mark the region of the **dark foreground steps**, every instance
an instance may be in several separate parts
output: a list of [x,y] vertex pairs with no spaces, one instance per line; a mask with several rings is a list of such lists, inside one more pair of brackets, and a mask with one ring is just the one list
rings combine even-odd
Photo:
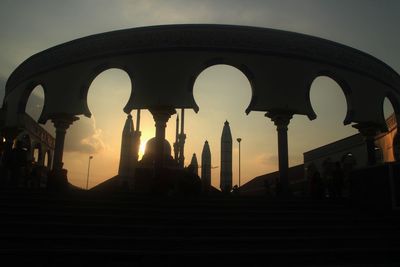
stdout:
[[155,264],[159,266],[400,266],[400,216],[394,213],[374,214],[359,211],[351,207],[346,200],[326,201],[313,201],[305,199],[278,200],[255,197],[218,197],[178,198],[135,196],[123,194],[106,195],[87,192],[71,192],[63,194],[51,194],[44,192],[0,191],[0,266],[11,266],[23,264],[27,266],[150,266]]

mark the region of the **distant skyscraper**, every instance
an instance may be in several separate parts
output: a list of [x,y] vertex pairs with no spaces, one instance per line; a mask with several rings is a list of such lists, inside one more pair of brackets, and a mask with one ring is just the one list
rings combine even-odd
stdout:
[[192,157],[190,165],[191,165],[193,169],[193,173],[197,175],[198,175],[198,163],[197,158],[195,152]]
[[135,157],[134,156],[134,136],[135,136],[133,123],[132,116],[129,114],[127,117],[123,130],[122,136],[121,147],[120,161],[118,174],[123,177],[128,177],[133,175],[133,170],[135,162],[134,161]]
[[224,192],[230,192],[232,188],[232,137],[230,128],[229,123],[230,122],[226,121],[223,128],[221,139],[221,158],[220,181],[220,187],[223,193]]
[[207,192],[211,185],[211,155],[210,148],[207,140],[205,143],[203,147],[201,161],[201,178],[204,190]]

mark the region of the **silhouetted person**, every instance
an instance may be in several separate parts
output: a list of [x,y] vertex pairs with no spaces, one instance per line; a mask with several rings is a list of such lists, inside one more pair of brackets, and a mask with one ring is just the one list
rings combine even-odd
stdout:
[[323,165],[322,185],[324,187],[324,194],[327,193],[329,197],[333,197],[332,196],[334,190],[333,175],[334,165],[332,161],[329,158],[325,160],[322,165]]
[[6,187],[10,185],[10,181],[12,174],[11,174],[13,167],[13,151],[11,150],[5,150],[2,155],[1,164],[2,162],[2,174],[1,172],[2,178],[2,185]]
[[343,173],[344,171],[343,187],[342,194],[346,196],[350,195],[349,194],[350,188],[350,174],[354,168],[357,164],[357,163],[353,155],[351,154],[349,154],[345,156],[342,161],[343,163]]
[[28,159],[28,153],[26,149],[24,149],[23,144],[21,141],[17,141],[16,144],[15,148],[12,150],[11,155],[10,161],[9,163],[11,171],[11,186],[15,187],[19,185],[23,185],[27,174],[29,164]]
[[32,171],[32,175],[33,187],[36,188],[40,188],[41,186],[42,181],[44,177],[45,169],[43,166],[35,165]]
[[324,188],[322,179],[320,174],[319,171],[313,168],[314,169],[309,170],[310,175],[309,176],[309,188],[310,196],[314,199],[322,199],[324,195]]
[[332,197],[341,197],[342,195],[343,188],[344,182],[344,172],[339,161],[335,163],[335,168],[333,171],[333,176]]
[[271,196],[272,192],[271,191],[271,184],[269,180],[267,179],[265,179],[264,182],[265,192],[266,196]]

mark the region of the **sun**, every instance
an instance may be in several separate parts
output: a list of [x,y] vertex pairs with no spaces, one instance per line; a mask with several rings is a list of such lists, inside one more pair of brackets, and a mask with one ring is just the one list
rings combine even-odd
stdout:
[[139,148],[139,158],[141,158],[144,154],[146,145],[148,140],[141,140]]

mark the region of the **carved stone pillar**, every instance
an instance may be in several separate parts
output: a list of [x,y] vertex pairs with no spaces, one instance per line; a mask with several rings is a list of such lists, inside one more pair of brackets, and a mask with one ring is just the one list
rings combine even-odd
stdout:
[[371,166],[376,164],[375,143],[375,137],[379,132],[379,127],[377,124],[373,123],[359,123],[352,126],[356,128],[365,139],[367,152],[367,164]]
[[185,157],[184,156],[184,149],[186,137],[186,135],[184,132],[184,124],[185,118],[184,113],[184,109],[182,109],[181,112],[181,130],[179,136],[179,164],[180,168],[184,168]]
[[185,157],[184,156],[184,149],[186,137],[186,134],[182,133],[179,136],[179,164],[180,168],[184,168]]
[[140,125],[141,110],[139,109],[138,108],[137,113],[136,130],[134,134],[134,142],[133,140],[134,146],[134,150],[135,162],[137,163],[139,156],[140,140],[141,136]]
[[278,148],[279,170],[279,184],[277,184],[277,192],[282,193],[283,196],[287,196],[290,192],[289,187],[288,168],[289,170],[288,155],[288,144],[287,135],[288,125],[293,114],[288,112],[282,111],[267,112],[265,116],[270,118],[274,123],[277,127],[278,139]]
[[167,122],[171,116],[171,115],[175,114],[175,109],[166,108],[164,109],[154,109],[150,110],[153,116],[155,122],[156,132],[155,136],[156,142],[155,161],[154,165],[155,177],[159,177],[163,168],[164,154],[165,129],[166,127]]
[[80,118],[70,115],[60,114],[53,117],[52,121],[56,129],[55,148],[53,156],[53,165],[51,170],[48,175],[48,182],[47,186],[49,190],[56,191],[61,191],[68,188],[67,170],[63,168],[63,162],[62,162],[64,146],[66,131],[73,122]]
[[55,147],[53,159],[53,170],[62,170],[63,166],[63,161],[62,163],[64,146],[66,131],[73,122],[79,119],[80,118],[70,115],[66,115],[62,114],[52,119],[52,121],[56,130]]

